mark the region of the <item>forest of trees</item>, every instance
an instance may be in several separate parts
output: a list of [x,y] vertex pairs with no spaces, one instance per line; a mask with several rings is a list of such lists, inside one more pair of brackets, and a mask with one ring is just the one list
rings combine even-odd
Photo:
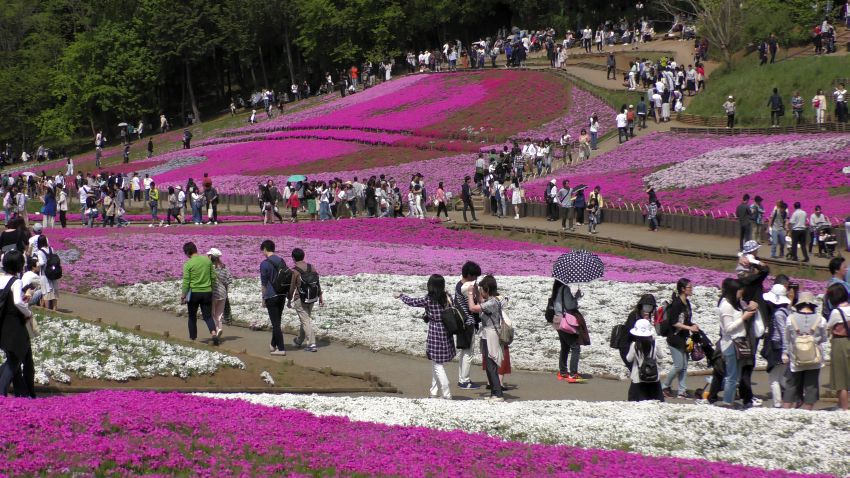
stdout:
[[[119,121],[157,123],[159,114],[164,112],[178,127],[187,112],[199,119],[228,108],[231,96],[240,93],[244,97],[261,88],[285,91],[293,80],[316,82],[325,71],[333,72],[368,59],[376,62],[392,56],[400,62],[407,49],[433,48],[452,38],[467,42],[494,34],[499,28],[555,28],[559,35],[582,24],[635,16],[635,0],[527,0],[520,2],[501,0],[195,0],[4,0],[0,15],[0,140],[30,148],[37,141],[59,147],[75,138],[90,136],[95,129],[114,127]],[[811,0],[749,0],[753,3],[788,5],[811,5]],[[651,9],[652,0],[644,0],[647,15],[664,15]],[[787,21],[787,15],[776,22]]]

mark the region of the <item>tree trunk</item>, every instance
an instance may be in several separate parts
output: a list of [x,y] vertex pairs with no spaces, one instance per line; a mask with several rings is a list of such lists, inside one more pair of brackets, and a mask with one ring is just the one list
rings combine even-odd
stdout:
[[186,73],[186,83],[193,114],[194,116],[194,122],[201,123],[201,119],[199,110],[197,104],[192,85],[191,76],[191,71],[190,66],[188,60],[184,60],[185,67]]
[[182,75],[184,80],[181,83],[181,104],[180,115],[181,113],[180,123],[182,126],[186,126],[186,113],[185,115],[186,107],[186,69],[183,69]]
[[286,53],[287,60],[287,64],[291,81],[290,83],[296,83],[296,73],[293,65],[293,61],[291,51],[291,45],[289,37],[288,20],[284,18],[283,27],[283,32],[284,46]]
[[267,89],[269,87],[265,65],[263,56],[262,47],[258,45],[258,51],[261,69],[264,84],[264,88]]
[[259,85],[258,84],[253,63],[252,61],[249,65],[249,70],[251,75],[252,81],[252,83],[254,90],[257,90]]

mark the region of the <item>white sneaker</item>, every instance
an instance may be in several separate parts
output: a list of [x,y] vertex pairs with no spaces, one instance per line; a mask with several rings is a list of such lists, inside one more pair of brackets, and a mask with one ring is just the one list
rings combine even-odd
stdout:
[[752,400],[753,406],[758,407],[762,406],[763,402],[763,400],[759,398],[755,397],[754,396]]

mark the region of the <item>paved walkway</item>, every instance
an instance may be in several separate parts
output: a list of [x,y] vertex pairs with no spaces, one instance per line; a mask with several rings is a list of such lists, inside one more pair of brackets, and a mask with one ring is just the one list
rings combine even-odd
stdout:
[[[311,353],[291,348],[285,358],[267,355],[270,331],[255,331],[241,327],[226,327],[219,350],[240,353],[244,350],[250,355],[282,361],[288,359],[299,365],[320,368],[329,367],[340,372],[359,373],[369,372],[396,387],[402,395],[413,397],[428,397],[431,373],[430,362],[425,359],[401,354],[374,352],[362,347],[320,340],[318,353]],[[185,341],[188,336],[186,319],[160,310],[136,307],[74,294],[63,294],[60,300],[60,309],[90,321],[101,319],[104,324],[116,324],[131,329],[139,324],[144,331],[162,333],[167,330],[172,338]],[[553,373],[522,371],[516,370],[505,379],[512,388],[506,392],[507,399],[575,399],[599,401],[625,399],[628,388],[628,382],[600,378],[588,380],[585,384],[570,385],[557,381]],[[477,390],[460,390],[457,386],[457,360],[446,366],[454,396],[461,398],[482,398],[487,391],[484,387]],[[472,379],[480,383],[487,382],[479,364],[473,367]],[[701,378],[693,378],[693,385],[701,384]],[[286,343],[291,343],[292,335],[285,335]],[[199,346],[206,347],[202,339]],[[557,337],[553,335],[552,340],[556,343]],[[421,338],[425,341],[425,329]],[[287,309],[286,314],[294,313]]]

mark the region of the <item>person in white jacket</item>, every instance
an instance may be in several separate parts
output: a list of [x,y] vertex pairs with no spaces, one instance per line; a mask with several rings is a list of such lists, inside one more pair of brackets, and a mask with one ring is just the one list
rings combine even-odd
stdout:
[[722,294],[717,309],[720,319],[720,345],[725,365],[723,405],[730,408],[733,404],[743,364],[737,360],[735,339],[746,339],[746,330],[748,321],[755,317],[758,310],[758,305],[754,300],[742,307],[741,302],[743,294],[743,289],[739,280],[728,278],[722,282]]
[[[639,319],[629,332],[634,339],[630,344],[625,360],[632,364],[630,374],[631,383],[628,393],[628,401],[637,401],[652,400],[665,401],[658,372],[658,360],[663,354],[663,347],[659,347],[657,337],[653,325],[646,319]],[[646,360],[653,360],[656,364],[654,380],[642,380],[640,374],[640,368]]]

